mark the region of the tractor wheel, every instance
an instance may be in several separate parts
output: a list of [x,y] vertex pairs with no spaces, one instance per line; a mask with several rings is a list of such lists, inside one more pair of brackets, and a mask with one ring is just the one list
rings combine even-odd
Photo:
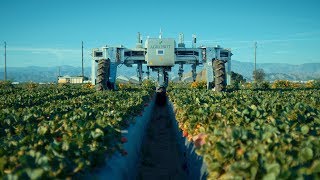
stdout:
[[215,73],[215,90],[219,92],[224,91],[225,91],[226,85],[226,81],[225,66],[225,62],[220,60],[216,60],[214,61]]
[[107,90],[108,88],[107,83],[108,85],[109,75],[109,60],[99,60],[98,64],[97,79],[97,90],[100,91]]

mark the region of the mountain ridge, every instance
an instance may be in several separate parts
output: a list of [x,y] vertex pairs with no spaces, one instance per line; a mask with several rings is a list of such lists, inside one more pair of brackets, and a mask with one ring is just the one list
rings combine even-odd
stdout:
[[[300,81],[315,79],[320,78],[320,63],[305,63],[297,65],[294,65],[286,63],[257,63],[257,69],[261,68],[265,71],[266,75],[266,80],[271,81],[279,79],[287,80]],[[51,67],[31,66],[26,67],[8,67],[7,70],[8,79],[12,81],[23,82],[33,81],[34,82],[56,82],[59,74],[59,66]],[[242,75],[249,81],[252,80],[252,73],[254,68],[254,64],[250,62],[244,62],[236,60],[232,60],[231,65],[231,70]],[[60,75],[64,76],[65,75],[76,76],[81,75],[81,67],[72,66],[68,65],[63,65],[65,66],[60,66]],[[123,75],[129,77],[136,75],[136,66],[131,67],[119,66],[117,76]],[[177,76],[179,66],[175,65],[169,74],[172,78]],[[84,72],[85,76],[91,78],[91,67],[85,67]],[[191,71],[191,65],[184,65],[184,72],[186,73]],[[3,69],[0,69],[0,80],[4,79]],[[203,65],[202,67],[197,67],[197,72],[199,72],[203,69]],[[143,70],[146,71],[146,67],[144,65]],[[157,75],[154,73],[150,73],[154,76]]]

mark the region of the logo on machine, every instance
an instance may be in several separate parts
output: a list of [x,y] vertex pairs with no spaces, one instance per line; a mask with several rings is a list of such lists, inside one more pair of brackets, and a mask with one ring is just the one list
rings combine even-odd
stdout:
[[167,49],[171,48],[171,45],[152,45],[151,44],[150,49]]

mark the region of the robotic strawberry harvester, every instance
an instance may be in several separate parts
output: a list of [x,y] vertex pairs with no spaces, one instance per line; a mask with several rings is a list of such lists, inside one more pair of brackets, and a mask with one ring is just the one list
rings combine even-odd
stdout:
[[216,91],[223,91],[226,85],[230,84],[231,68],[231,58],[232,54],[230,50],[222,48],[218,45],[214,47],[208,47],[204,46],[196,47],[196,36],[192,35],[192,48],[186,48],[184,41],[184,36],[181,32],[179,36],[179,42],[177,46],[174,38],[162,38],[162,34],[160,33],[159,38],[147,38],[144,46],[143,46],[140,33],[138,32],[136,48],[129,49],[122,46],[113,47],[105,46],[101,48],[94,48],[92,54],[93,58],[92,65],[92,84],[96,85],[97,90],[111,90],[115,89],[115,84],[118,65],[123,64],[131,68],[133,64],[137,64],[137,75],[141,84],[143,76],[142,64],[146,64],[147,68],[146,73],[149,79],[150,73],[150,69],[154,72],[158,72],[157,88],[156,86],[157,92],[165,92],[168,84],[168,73],[174,65],[179,65],[179,69],[178,73],[180,82],[184,73],[183,66],[187,64],[191,65],[192,69],[192,77],[194,82],[196,79],[196,66],[203,65],[206,70],[207,89],[211,89],[214,87]]

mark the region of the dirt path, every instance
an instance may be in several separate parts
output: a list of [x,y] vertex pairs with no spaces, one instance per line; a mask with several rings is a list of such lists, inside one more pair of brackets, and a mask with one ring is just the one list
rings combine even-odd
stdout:
[[168,106],[156,106],[153,112],[154,112],[153,116],[149,124],[144,141],[142,147],[142,156],[139,163],[137,177],[138,180],[146,180],[155,179],[164,180],[171,179],[173,180],[186,179],[186,173],[182,170],[183,162],[183,157],[182,153],[178,151],[178,146],[175,139],[175,135],[171,124],[171,120],[168,114]]

